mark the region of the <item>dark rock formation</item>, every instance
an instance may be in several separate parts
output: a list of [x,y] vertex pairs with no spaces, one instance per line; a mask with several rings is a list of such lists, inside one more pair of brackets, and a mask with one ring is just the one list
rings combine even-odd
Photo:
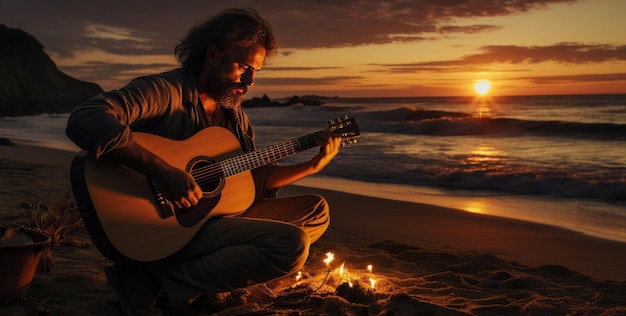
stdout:
[[318,106],[326,103],[314,97],[306,97],[292,96],[290,99],[283,103],[276,101],[272,101],[268,96],[264,94],[262,98],[256,97],[251,98],[253,99],[243,101],[241,105],[245,108],[264,107],[281,107],[294,105],[299,104],[307,106]]
[[269,97],[265,94],[261,98],[257,97],[253,97],[252,99],[243,101],[242,103],[242,107],[248,108],[263,107],[276,107],[285,106],[285,105],[280,103],[280,102],[275,101],[271,101]]
[[71,77],[60,71],[48,55],[44,52],[43,47],[34,37],[19,29],[12,29],[0,24],[0,116],[12,116],[29,115],[43,113],[62,113],[71,111],[78,104],[103,91],[101,87],[94,83],[84,82]]

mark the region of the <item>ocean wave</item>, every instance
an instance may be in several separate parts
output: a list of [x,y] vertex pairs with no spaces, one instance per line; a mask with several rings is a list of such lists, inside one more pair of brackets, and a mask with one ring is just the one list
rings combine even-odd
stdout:
[[588,179],[565,176],[549,176],[532,173],[522,174],[498,174],[474,171],[469,173],[459,172],[453,172],[430,179],[430,183],[436,182],[439,187],[456,190],[480,190],[518,194],[535,195],[548,195],[560,197],[584,199],[596,199],[610,201],[626,201],[626,181]]
[[394,158],[388,157],[384,163],[375,168],[368,164],[349,159],[342,161],[337,161],[324,173],[329,176],[370,182],[391,183],[438,188],[451,191],[466,192],[477,194],[490,192],[494,194],[546,196],[581,199],[586,200],[590,199],[622,203],[626,202],[626,180],[623,169],[610,174],[586,174],[582,171],[568,170],[544,170],[527,166],[508,166],[481,168],[476,168],[461,164],[446,164],[441,158],[433,156],[429,158],[414,159],[409,162],[398,157]]
[[361,129],[366,131],[400,133],[416,135],[452,136],[476,135],[497,136],[529,136],[562,137],[598,140],[626,140],[626,124],[570,122],[554,120],[536,121],[507,118],[494,118],[486,116],[476,116],[465,113],[404,108],[383,111],[364,111],[357,114]]

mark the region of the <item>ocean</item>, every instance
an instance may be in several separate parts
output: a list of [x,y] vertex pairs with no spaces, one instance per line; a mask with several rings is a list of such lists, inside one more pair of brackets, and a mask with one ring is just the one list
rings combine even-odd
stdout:
[[[322,106],[295,105],[288,107],[246,109],[257,134],[257,144],[260,148],[324,129],[329,121],[345,115],[355,118],[362,134],[357,142],[342,149],[336,159],[315,178],[332,180],[319,183],[335,183],[333,188],[347,191],[369,185],[368,194],[453,207],[472,212],[532,221],[566,228],[604,238],[626,242],[626,95],[573,95],[567,96],[461,97],[367,98],[328,98]],[[27,143],[69,150],[78,150],[62,133],[68,114],[0,118],[0,137],[6,137],[17,143]],[[283,160],[285,164],[304,161],[316,153],[316,148]]]

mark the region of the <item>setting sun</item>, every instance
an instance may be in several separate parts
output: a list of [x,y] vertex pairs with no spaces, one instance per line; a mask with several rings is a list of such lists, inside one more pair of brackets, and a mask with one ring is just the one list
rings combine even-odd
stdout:
[[474,85],[474,89],[476,92],[477,93],[481,95],[484,95],[488,93],[491,87],[491,84],[489,80],[478,80]]

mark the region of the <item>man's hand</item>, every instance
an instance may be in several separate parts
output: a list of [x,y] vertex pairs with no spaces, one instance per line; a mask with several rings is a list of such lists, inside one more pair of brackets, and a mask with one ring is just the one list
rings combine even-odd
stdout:
[[113,159],[135,170],[156,182],[162,192],[167,200],[173,203],[176,208],[190,207],[197,204],[199,199],[203,196],[202,191],[190,174],[169,164],[151,152],[135,142],[130,142],[127,146],[113,150],[109,154]]
[[203,195],[201,188],[197,185],[193,178],[190,174],[172,166],[169,166],[162,169],[159,176],[154,179],[161,189],[166,199],[173,203],[176,208],[188,208],[198,203],[198,201]]
[[325,132],[320,135],[316,143],[320,146],[320,152],[315,156],[311,160],[312,166],[315,173],[321,171],[325,166],[329,164],[332,159],[336,156],[341,146],[342,138],[333,134],[329,132]]

